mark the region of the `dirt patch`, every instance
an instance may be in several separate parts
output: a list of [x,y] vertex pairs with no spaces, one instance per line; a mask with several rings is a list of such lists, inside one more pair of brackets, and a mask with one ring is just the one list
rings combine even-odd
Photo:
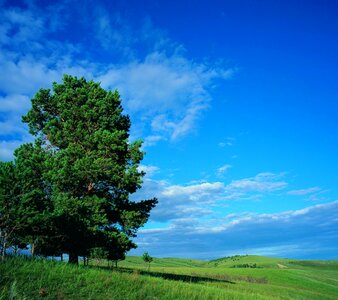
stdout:
[[280,269],[285,269],[288,267],[286,266],[281,264],[277,264],[277,267]]

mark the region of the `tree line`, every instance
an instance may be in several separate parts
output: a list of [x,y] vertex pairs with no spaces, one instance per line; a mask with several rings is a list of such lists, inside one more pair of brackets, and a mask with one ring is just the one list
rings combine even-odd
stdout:
[[139,201],[131,201],[129,196],[140,188],[145,173],[138,168],[144,154],[141,149],[142,141],[129,142],[129,133],[131,124],[129,116],[124,114],[120,97],[117,91],[106,91],[98,83],[81,78],[65,75],[61,83],[53,83],[52,89],[40,89],[31,100],[32,107],[22,119],[28,125],[30,133],[34,136],[34,142],[21,145],[14,153],[14,160],[9,162],[0,162],[0,224],[1,254],[3,259],[8,248],[19,249],[29,246],[32,255],[56,256],[68,253],[70,263],[78,263],[78,256],[88,257],[97,253],[104,253],[109,260],[117,261],[124,258],[126,252],[138,246],[131,239],[136,236],[138,229],[145,224],[149,217],[151,209],[158,203],[156,198]]

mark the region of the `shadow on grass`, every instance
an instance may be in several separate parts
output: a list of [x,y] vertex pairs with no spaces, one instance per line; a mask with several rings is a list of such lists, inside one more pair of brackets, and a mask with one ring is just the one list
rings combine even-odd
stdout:
[[[196,274],[189,275],[181,274],[177,274],[162,272],[155,272],[143,270],[119,267],[118,269],[114,268],[113,271],[118,272],[124,273],[144,275],[154,277],[160,278],[168,280],[188,282],[190,283],[209,282],[219,282],[233,284],[237,284],[227,278],[220,278],[222,277],[217,278],[195,275]],[[105,270],[111,270],[113,269],[103,266],[97,266],[93,268],[107,269]],[[89,266],[92,267],[94,266]]]
[[216,278],[201,276],[196,275],[174,274],[171,273],[153,272],[141,270],[140,269],[139,274],[144,275],[150,276],[157,277],[169,280],[173,280],[187,282],[193,283],[206,282],[220,282],[232,284],[236,283],[227,279]]

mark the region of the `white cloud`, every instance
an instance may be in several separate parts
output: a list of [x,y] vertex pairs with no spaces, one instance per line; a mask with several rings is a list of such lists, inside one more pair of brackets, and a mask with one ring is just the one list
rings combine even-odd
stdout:
[[28,111],[30,107],[30,100],[28,96],[17,94],[12,94],[4,97],[0,97],[0,113],[6,113],[17,114],[18,112],[23,113]]
[[210,195],[210,193],[223,191],[224,189],[224,184],[220,182],[216,182],[214,183],[203,183],[195,185],[185,186],[174,185],[174,186],[167,187],[162,193],[165,196],[177,197],[178,196],[186,196],[193,200],[198,199],[205,195]]
[[[188,185],[174,185],[167,181],[161,180],[156,180],[146,177],[141,189],[137,193],[133,195],[133,200],[140,200],[154,197],[158,198],[159,202],[152,212],[151,217],[151,221],[166,222],[175,222],[175,220],[188,216],[184,212],[190,211],[189,217],[195,217],[195,214],[208,216],[210,219],[217,214],[219,209],[223,209],[229,201],[255,201],[264,197],[265,193],[270,193],[277,191],[286,186],[286,182],[277,180],[283,175],[271,173],[261,173],[250,179],[256,183],[248,185],[246,183],[249,179],[238,180],[227,185],[222,182],[191,181]],[[146,166],[145,170],[149,169],[151,173],[158,170],[153,166]],[[243,182],[246,184],[238,184],[238,182]]]
[[0,138],[4,138],[4,139],[9,137],[14,138],[19,135],[22,140],[26,140],[29,136],[27,133],[28,130],[26,125],[21,123],[21,118],[19,115],[15,115],[15,116],[8,118],[7,117],[4,121],[0,121]]
[[15,149],[19,147],[22,143],[22,141],[0,141],[0,161],[9,161],[13,160],[14,156],[13,155]]
[[224,191],[224,184],[220,182],[209,183],[207,182],[196,184],[184,185],[171,185],[169,182],[161,180],[154,180],[146,177],[142,186],[142,189],[132,196],[134,200],[138,200],[156,197],[159,201],[158,205],[152,210],[151,220],[161,222],[176,221],[183,218],[209,215],[212,213],[211,205],[222,199]]
[[81,77],[84,76],[90,79],[92,79],[95,66],[92,64],[85,61],[76,62],[79,64],[74,64],[69,58],[64,56],[56,58],[53,65],[51,66],[46,63],[44,56],[39,59],[30,57],[11,58],[10,53],[0,53],[0,67],[2,71],[0,74],[0,90],[11,97],[14,94],[18,94],[27,95],[31,97],[41,88],[50,88],[53,81],[60,81],[64,73]]
[[[0,115],[1,119],[0,124],[0,143],[2,138],[3,140],[1,145],[0,156],[0,160],[10,160],[13,156],[12,151],[14,150],[13,145],[19,145],[27,141],[32,140],[28,134],[27,126],[21,122],[21,118],[28,110],[30,106],[30,101],[28,97],[24,95],[16,94],[12,94],[4,97],[0,97]],[[5,141],[9,139],[11,141]]]
[[31,95],[34,92],[39,88],[45,85],[50,86],[51,82],[58,78],[57,73],[53,70],[48,69],[48,67],[42,63],[25,58],[21,58],[17,61],[10,59],[8,53],[6,56],[2,53],[0,56],[0,67],[2,71],[0,74],[0,89],[5,93],[12,94],[10,93]]

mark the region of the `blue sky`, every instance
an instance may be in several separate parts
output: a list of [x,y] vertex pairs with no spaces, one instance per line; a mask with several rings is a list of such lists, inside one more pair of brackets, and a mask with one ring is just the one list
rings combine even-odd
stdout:
[[65,73],[100,81],[104,89],[119,89],[125,110],[132,118],[131,140],[143,139],[146,156],[140,168],[147,172],[142,189],[132,197],[136,200],[155,196],[160,200],[147,225],[140,231],[136,240],[139,246],[132,254],[142,254],[145,250],[157,257],[186,257],[207,259],[237,254],[256,254],[296,258],[337,258],[338,244],[338,161],[337,156],[338,102],[338,5],[336,1],[244,1],[80,1],[24,1],[0,1],[0,160],[12,160],[13,150],[21,144],[31,140],[26,127],[20,120],[30,107],[30,99],[38,89],[61,79]]

